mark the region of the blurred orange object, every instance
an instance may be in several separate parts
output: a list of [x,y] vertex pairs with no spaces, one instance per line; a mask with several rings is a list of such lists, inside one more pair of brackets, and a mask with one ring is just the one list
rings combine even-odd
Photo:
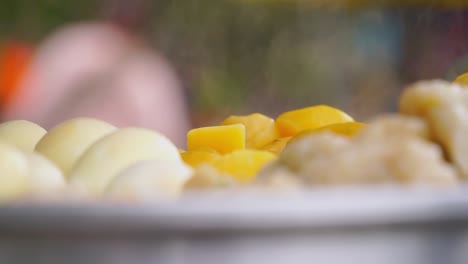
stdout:
[[26,44],[18,42],[9,42],[0,51],[0,93],[1,107],[3,108],[11,102],[14,97],[18,94],[19,85],[30,63],[33,56],[33,48]]

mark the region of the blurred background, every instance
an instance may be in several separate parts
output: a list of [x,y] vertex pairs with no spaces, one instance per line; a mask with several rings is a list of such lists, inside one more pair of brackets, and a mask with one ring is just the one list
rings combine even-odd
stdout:
[[[133,1],[115,0],[104,1],[16,0],[1,0],[0,5],[0,89],[3,119],[28,118],[47,126],[52,125],[69,116],[86,114],[93,115],[92,109],[108,112],[96,116],[105,118],[116,112],[120,103],[106,107],[100,105],[138,97],[125,92],[118,98],[110,88],[125,83],[133,90],[138,90],[140,86],[161,87],[161,94],[173,92],[173,96],[156,102],[148,102],[148,108],[139,108],[140,114],[151,116],[138,118],[143,125],[147,119],[168,119],[163,123],[153,127],[160,128],[178,122],[187,124],[163,131],[175,140],[190,127],[217,123],[228,114],[265,113],[273,117],[283,111],[316,104],[327,104],[343,109],[359,120],[364,120],[379,113],[395,111],[398,95],[405,85],[416,80],[439,78],[452,79],[458,74],[468,70],[468,4],[466,0],[454,1],[362,1],[276,0],[176,0]],[[96,95],[88,96],[85,112],[74,105],[74,101],[84,98],[99,86],[101,99]],[[59,89],[84,91],[53,99]],[[73,76],[72,71],[86,72],[86,78]],[[152,92],[142,89],[136,93],[145,95]],[[135,104],[142,105],[145,98],[139,98]],[[55,113],[65,113],[51,118]]]

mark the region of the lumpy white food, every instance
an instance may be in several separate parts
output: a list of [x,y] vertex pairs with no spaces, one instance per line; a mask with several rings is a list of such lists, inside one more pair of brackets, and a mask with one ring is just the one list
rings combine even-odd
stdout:
[[106,190],[105,195],[113,199],[136,200],[174,199],[180,195],[183,189],[184,184],[192,176],[192,168],[178,161],[151,160],[137,163],[122,171],[111,181]]
[[269,177],[278,177],[285,173],[289,174],[290,179],[292,174],[303,183],[307,185],[343,185],[389,183],[396,182],[404,184],[422,184],[452,186],[458,181],[453,167],[443,159],[442,151],[439,146],[424,139],[428,134],[423,122],[419,119],[399,116],[389,116],[374,120],[360,135],[353,139],[349,139],[326,132],[308,136],[291,143],[280,156],[276,165],[263,172],[264,176],[259,177],[265,182],[272,181]]
[[77,118],[66,121],[51,129],[38,143],[35,150],[54,162],[62,171],[66,176],[70,173],[76,162],[87,149],[90,146],[100,138],[116,130],[115,127],[103,121],[90,118]]
[[0,140],[11,144],[16,146],[24,151],[32,152],[39,141],[47,132],[44,128],[32,122],[24,120],[14,120],[0,124]]
[[54,164],[49,160],[43,156],[37,153],[24,153],[28,161],[29,170],[28,171],[28,177],[30,189],[30,193],[34,195],[49,195],[63,191],[66,187],[66,183],[63,175],[60,169]]
[[176,161],[182,163],[178,150],[174,144],[164,136],[156,132],[141,128],[124,128],[102,138],[90,147],[83,155],[77,163],[70,176],[70,180],[77,184],[83,185],[91,194],[101,194],[109,183],[119,172],[140,161],[157,159],[165,161]]
[[22,197],[27,193],[28,189],[28,162],[27,158],[23,154],[20,149],[8,144],[0,142],[0,201],[4,201]]
[[400,103],[400,109],[402,113],[419,116],[423,118],[427,121],[436,140],[443,146],[463,178],[468,179],[468,89],[462,86],[442,81],[423,81],[415,84],[409,87],[402,95]]

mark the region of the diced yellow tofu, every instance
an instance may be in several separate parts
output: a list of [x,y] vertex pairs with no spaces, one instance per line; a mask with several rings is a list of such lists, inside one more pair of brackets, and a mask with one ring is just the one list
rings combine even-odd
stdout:
[[220,159],[214,163],[214,167],[218,169],[222,173],[230,175],[237,180],[240,184],[247,184],[251,182],[257,175],[262,168],[267,164],[277,158],[273,153],[267,151],[251,150],[242,150],[240,151],[236,151],[224,156]]
[[294,138],[294,140],[306,136],[321,132],[331,132],[340,135],[350,137],[352,137],[358,134],[361,130],[365,128],[366,125],[362,123],[356,122],[347,122],[345,123],[338,123],[329,125],[316,129],[306,130],[302,132],[297,134]]
[[352,117],[340,110],[326,105],[317,105],[319,106],[314,106],[286,112],[280,115],[276,120],[276,125],[281,137],[291,137],[305,130],[317,129],[332,124],[350,122],[354,121]]
[[223,125],[244,124],[246,131],[246,147],[252,149],[259,149],[267,144],[272,142],[279,137],[279,135],[275,123],[274,119],[259,113],[253,113],[253,114],[242,116],[236,116],[234,115],[229,117],[222,122],[222,126]]
[[194,129],[188,132],[187,137],[187,147],[188,151],[194,150],[198,148],[206,147],[211,148],[215,150],[221,154],[226,154],[237,150],[241,150],[245,149],[245,126],[241,124],[237,124],[235,125],[216,126],[210,127],[205,127]]
[[217,160],[221,158],[220,154],[213,150],[204,150],[196,149],[198,150],[188,151],[180,154],[184,162],[189,165],[193,167],[198,167],[199,165],[207,163],[210,164],[214,163]]
[[283,138],[279,138],[268,144],[263,147],[262,150],[268,151],[273,153],[276,154],[280,154],[286,146],[291,139],[293,137],[287,137]]
[[465,73],[461,75],[456,78],[454,82],[463,86],[468,86],[468,73]]
[[366,125],[362,123],[358,122],[348,122],[344,123],[338,123],[329,125],[315,130],[316,132],[323,131],[329,131],[338,134],[350,137],[352,137],[358,134]]

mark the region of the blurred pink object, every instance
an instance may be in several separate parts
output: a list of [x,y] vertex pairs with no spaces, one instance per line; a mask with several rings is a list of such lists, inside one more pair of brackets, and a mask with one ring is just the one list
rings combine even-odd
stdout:
[[185,141],[185,134],[189,127],[188,116],[181,87],[172,69],[164,59],[138,43],[127,35],[110,24],[98,23],[83,23],[66,27],[56,32],[41,45],[20,89],[20,94],[5,114],[7,119],[27,119],[49,128],[67,119],[80,116],[99,118],[118,126],[139,126],[154,129],[164,134],[181,147]]

